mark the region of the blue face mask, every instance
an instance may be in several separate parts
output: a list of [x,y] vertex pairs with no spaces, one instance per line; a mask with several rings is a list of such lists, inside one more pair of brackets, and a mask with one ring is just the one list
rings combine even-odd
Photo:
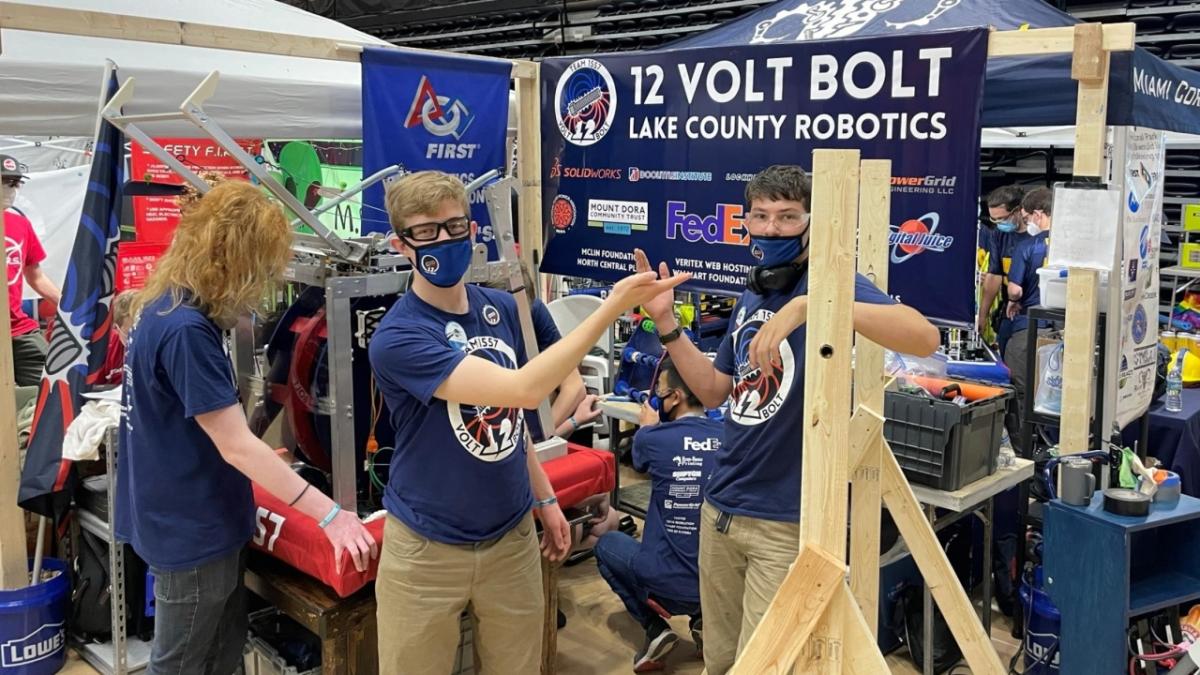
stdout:
[[1010,218],[1002,220],[996,222],[996,228],[999,232],[1010,233],[1017,230],[1017,224],[1013,219]]
[[416,267],[419,273],[433,285],[443,288],[452,287],[460,281],[468,269],[472,259],[472,245],[469,236],[446,240],[414,248],[416,259]]
[[751,235],[751,253],[757,259],[760,266],[771,267],[791,263],[807,249],[807,234],[796,236],[757,236]]

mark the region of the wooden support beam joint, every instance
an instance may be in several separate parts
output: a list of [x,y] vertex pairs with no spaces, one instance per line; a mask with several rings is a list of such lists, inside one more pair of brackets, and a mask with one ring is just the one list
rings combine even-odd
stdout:
[[1074,37],[1071,79],[1082,82],[1099,82],[1105,77],[1108,64],[1103,45],[1103,25],[1094,23],[1082,23],[1074,26]]

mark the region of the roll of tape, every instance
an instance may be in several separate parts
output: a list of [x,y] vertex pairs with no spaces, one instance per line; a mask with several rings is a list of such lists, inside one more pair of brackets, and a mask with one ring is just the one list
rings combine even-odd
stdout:
[[1135,490],[1120,488],[1112,488],[1104,490],[1104,510],[1115,515],[1134,517],[1143,517],[1148,515],[1151,503],[1151,499],[1144,494]]

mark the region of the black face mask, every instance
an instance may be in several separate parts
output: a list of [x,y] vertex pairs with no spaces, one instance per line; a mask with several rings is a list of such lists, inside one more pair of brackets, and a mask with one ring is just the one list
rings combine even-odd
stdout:
[[752,268],[748,274],[746,284],[748,289],[757,294],[764,295],[781,292],[790,293],[807,271],[807,260],[800,262],[795,262],[772,266],[757,266]]

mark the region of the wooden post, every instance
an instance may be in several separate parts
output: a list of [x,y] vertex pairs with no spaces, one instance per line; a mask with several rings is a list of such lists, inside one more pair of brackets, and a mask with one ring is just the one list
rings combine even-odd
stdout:
[[519,236],[521,244],[521,258],[535,276],[540,265],[543,245],[542,216],[540,121],[540,71],[537,64],[522,69],[526,64],[518,63],[514,70],[516,76],[518,121],[516,144],[517,148],[517,175],[520,180],[520,190],[518,196]]
[[[29,583],[24,512],[17,504],[22,467],[20,459],[16,419],[15,380],[11,336],[11,322],[6,319],[0,322],[0,590],[23,588]],[[0,235],[3,235],[3,220],[0,218]]]
[[[818,547],[842,562],[847,558],[846,527],[848,518],[849,466],[845,448],[849,447],[851,347],[853,328],[851,310],[854,297],[853,278],[856,224],[858,213],[859,152],[855,150],[816,150],[813,154],[813,195],[809,261],[808,328],[805,355],[805,398],[800,531],[801,545]],[[844,616],[843,603],[833,603],[815,630],[796,667],[799,672],[841,673]]]
[[[1096,335],[1098,274],[1094,271],[1071,267],[1068,274],[1068,289],[1064,350],[1060,454],[1073,454],[1088,451],[1092,445],[1090,434],[1093,397],[1093,366]],[[1097,24],[1080,24],[1074,27],[1074,45],[1072,61],[1072,77],[1078,81],[1078,97],[1074,175],[1102,180],[1106,172],[1104,148],[1107,134],[1106,113],[1109,73],[1109,53],[1104,49],[1101,26]],[[1093,440],[1103,444],[1104,437]]]
[[541,562],[543,581],[543,593],[545,601],[542,641],[542,650],[541,675],[552,675],[556,672],[557,654],[558,571],[560,564],[549,561],[545,557],[541,557]]
[[[871,635],[877,636],[881,510],[880,472],[881,446],[873,437],[863,449],[861,459],[850,467],[852,486],[851,498],[850,587]],[[888,283],[888,258],[887,239],[889,235],[891,160],[866,160],[861,163],[862,171],[860,189],[857,271],[886,293]],[[884,349],[859,335],[855,337],[854,393],[856,406],[865,406],[879,414],[884,410]]]
[[806,547],[802,545],[800,553],[776,594],[776,601],[771,604],[743,650],[743,655],[729,672],[729,675],[782,675],[789,673],[807,640],[832,601],[843,594],[845,566],[843,562],[816,548]]

